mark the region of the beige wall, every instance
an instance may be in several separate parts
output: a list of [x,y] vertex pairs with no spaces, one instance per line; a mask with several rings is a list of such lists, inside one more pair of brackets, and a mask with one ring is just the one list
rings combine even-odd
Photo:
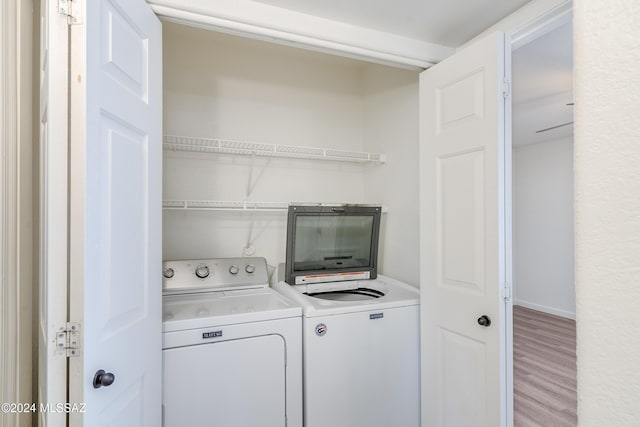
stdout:
[[[175,24],[163,23],[164,134],[182,135],[386,153],[389,161],[383,165],[371,165],[243,156],[216,156],[165,151],[163,170],[163,195],[166,200],[198,199],[382,204],[390,213],[383,215],[379,254],[379,272],[418,286],[418,189],[418,100],[418,72],[231,36]],[[205,257],[241,256],[249,241],[257,256],[265,257],[271,266],[285,260],[286,213],[258,213],[244,214],[164,210],[163,215],[163,260]]]
[[364,105],[364,141],[365,151],[386,153],[389,161],[382,167],[367,168],[365,175],[365,200],[373,200],[388,208],[389,212],[382,216],[378,271],[383,274],[419,287],[419,217],[418,108],[418,73],[414,71],[394,69],[380,65],[374,65],[365,70],[364,87],[365,100]]
[[581,426],[640,426],[640,118],[640,3],[636,0],[591,0],[574,2],[576,118],[575,151],[576,237],[576,299],[578,339],[578,415]]

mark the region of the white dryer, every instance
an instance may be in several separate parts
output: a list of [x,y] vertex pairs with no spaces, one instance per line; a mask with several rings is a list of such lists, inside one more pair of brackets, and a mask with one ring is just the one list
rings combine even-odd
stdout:
[[418,427],[420,423],[419,294],[414,287],[378,274],[377,279],[336,283],[290,285],[285,282],[284,264],[280,264],[272,279],[272,287],[303,306],[304,412],[305,427]]
[[226,258],[199,260],[169,261],[164,263],[163,298],[163,421],[164,427],[191,426],[219,426],[223,427],[252,426],[271,427],[302,426],[302,395],[301,308],[269,287],[267,268],[264,258]]

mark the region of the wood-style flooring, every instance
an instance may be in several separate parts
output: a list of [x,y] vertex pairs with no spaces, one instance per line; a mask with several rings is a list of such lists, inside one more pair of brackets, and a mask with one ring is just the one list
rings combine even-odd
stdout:
[[575,321],[514,305],[513,321],[514,325],[513,347],[514,359],[514,427],[562,427],[577,426],[576,365],[576,336]]

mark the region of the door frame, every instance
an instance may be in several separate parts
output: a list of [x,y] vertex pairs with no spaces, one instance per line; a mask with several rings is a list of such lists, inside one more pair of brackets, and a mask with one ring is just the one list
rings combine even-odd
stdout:
[[572,1],[568,0],[562,4],[528,21],[524,24],[508,32],[511,38],[511,46],[513,51],[546,34],[558,28],[567,23],[572,21],[573,17],[573,12]]
[[[40,0],[40,37],[38,77],[40,106],[37,112],[39,140],[39,246],[38,251],[39,285],[37,326],[38,342],[38,386],[37,397],[38,403],[55,404],[67,401],[67,356],[55,350],[56,334],[60,329],[64,329],[68,320],[67,306],[68,288],[68,238],[68,125],[68,90],[67,43],[68,31],[67,18],[58,12],[57,3],[46,0]],[[38,423],[53,426],[63,426],[67,424],[67,416],[64,412],[43,411],[37,413]]]
[[[69,31],[70,46],[73,45],[74,49],[69,49],[70,80],[69,85],[69,138],[70,142],[69,159],[70,164],[69,173],[69,218],[70,222],[68,255],[69,259],[69,288],[68,307],[69,317],[74,322],[79,322],[84,328],[84,250],[84,223],[85,153],[85,105],[86,57],[85,53],[86,25],[71,25]],[[69,359],[68,389],[68,396],[69,402],[84,402],[83,392],[84,368],[84,353],[81,357]],[[81,413],[69,413],[69,427],[83,426],[83,417]],[[83,8],[81,22],[87,22],[84,14],[87,9]],[[82,168],[72,166],[82,164]]]

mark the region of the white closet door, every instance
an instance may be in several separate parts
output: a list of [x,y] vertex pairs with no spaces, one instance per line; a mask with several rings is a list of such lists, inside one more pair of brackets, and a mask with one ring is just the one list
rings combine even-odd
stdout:
[[498,33],[469,46],[420,75],[421,258],[422,426],[475,427],[507,426],[507,345],[506,322],[510,307],[503,294],[507,281],[507,204],[508,168],[510,160],[510,137],[505,130],[509,128],[509,99],[505,99],[505,78],[511,72],[504,34]]
[[[72,174],[76,174],[72,181],[72,283],[78,271],[83,294],[80,300],[83,318],[83,363],[81,379],[82,400],[87,404],[83,420],[85,426],[143,426],[156,427],[161,425],[162,348],[161,343],[161,268],[162,66],[161,23],[144,0],[95,0],[82,2],[85,15],[78,26],[74,24],[71,48],[72,62],[82,58],[72,76],[73,91],[84,87],[84,96],[72,97]],[[96,388],[93,380],[101,369],[103,386]],[[72,306],[79,296],[72,286]],[[77,389],[69,391],[75,399],[81,398]],[[78,125],[85,131],[76,139]],[[82,207],[75,212],[76,203]]]

